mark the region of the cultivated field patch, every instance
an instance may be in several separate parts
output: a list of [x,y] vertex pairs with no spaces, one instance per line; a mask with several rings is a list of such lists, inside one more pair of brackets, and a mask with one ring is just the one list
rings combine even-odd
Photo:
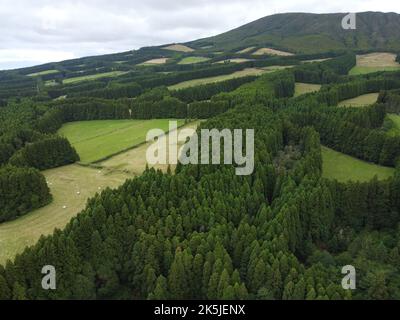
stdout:
[[326,147],[322,147],[323,167],[323,177],[330,179],[335,179],[341,182],[354,181],[358,181],[363,182],[371,180],[376,175],[381,181],[394,175],[395,169],[378,165],[363,161],[336,151]]
[[190,80],[179,83],[168,87],[169,89],[174,90],[205,84],[228,80],[230,79],[248,76],[253,75],[260,75],[267,72],[267,70],[260,69],[256,68],[246,68],[246,69],[239,71],[237,71],[231,74],[217,76],[197,79]]
[[252,46],[254,47],[249,47],[241,50],[236,53],[242,54],[250,52],[256,48],[257,47]]
[[331,58],[320,58],[322,59],[318,59],[304,60],[300,62],[303,63],[310,63],[317,62],[321,62],[333,59]]
[[169,46],[163,47],[163,49],[174,51],[183,52],[192,52],[195,50],[185,45],[179,44],[174,44]]
[[362,55],[356,55],[357,63],[355,67],[350,70],[349,74],[352,75],[364,74],[376,72],[381,71],[395,71],[400,70],[400,64],[394,60],[396,60],[396,54],[384,52],[377,53],[373,53]]
[[338,105],[340,107],[361,107],[370,105],[376,103],[379,95],[379,93],[371,93],[362,95],[359,96],[354,98],[341,101]]
[[85,81],[93,80],[103,78],[112,77],[116,77],[128,73],[124,71],[110,71],[112,72],[108,72],[90,75],[76,77],[64,79],[63,82],[65,84],[70,84]]
[[204,62],[210,60],[210,58],[197,56],[193,56],[195,57],[186,57],[181,60],[178,64],[192,64]]
[[22,252],[25,247],[35,244],[40,236],[52,234],[56,228],[63,229],[72,218],[85,208],[87,199],[108,187],[114,188],[120,185],[128,178],[134,177],[126,173],[95,169],[75,164],[48,170],[43,172],[53,196],[53,201],[48,205],[12,221],[0,224],[0,265],[5,263],[7,259],[13,259],[15,255]]
[[[136,148],[127,151],[102,162],[98,163],[98,165],[107,169],[110,170],[126,171],[127,172],[138,175],[142,174],[145,169],[147,164],[146,157],[146,152],[151,143],[151,142],[140,145]],[[199,121],[193,122],[183,126],[177,129],[178,133],[182,130],[186,128],[191,128],[196,129],[200,122]],[[154,167],[155,169],[159,169],[166,172],[168,168],[168,165],[160,165],[162,164],[153,166],[149,165],[149,167]],[[170,132],[164,136],[159,138],[167,145],[169,142]],[[177,145],[178,149],[184,144],[179,142]],[[171,165],[171,170],[174,171],[176,165]],[[166,149],[167,157],[169,156],[168,149]]]
[[273,66],[263,67],[260,69],[272,72],[281,70],[295,67],[293,65],[283,66],[279,65],[275,65]]
[[307,93],[316,92],[320,90],[321,86],[322,85],[317,84],[301,83],[297,82],[296,84],[295,82],[295,92],[294,96],[296,97]]
[[54,69],[50,70],[47,70],[39,72],[29,74],[26,76],[33,77],[46,75],[59,73],[59,71]]
[[143,66],[156,65],[165,64],[167,62],[168,58],[159,58],[155,59],[151,59],[137,65],[139,66]]
[[251,54],[256,55],[267,55],[284,56],[290,56],[295,55],[292,53],[283,51],[270,48],[261,48],[259,49],[253,53]]
[[[147,133],[150,129],[157,128],[168,131],[168,119],[153,119],[151,120],[101,120],[73,122],[64,124],[59,131],[59,134],[66,137],[76,149],[81,159],[81,162],[86,164],[95,162],[145,142]],[[184,120],[179,120],[178,125],[182,124]]]
[[216,62],[216,63],[220,64],[227,63],[241,63],[251,61],[250,59],[242,58],[232,58],[234,59],[229,59]]

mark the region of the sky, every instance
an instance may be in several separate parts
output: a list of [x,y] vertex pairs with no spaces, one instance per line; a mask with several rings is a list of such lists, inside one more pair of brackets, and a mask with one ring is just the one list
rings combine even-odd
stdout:
[[309,12],[318,13],[376,11],[400,13],[400,0],[332,0],[328,1],[304,0],[300,1],[286,0],[133,0],[0,0],[0,69],[9,69],[87,56],[126,51],[146,46],[183,42],[218,34],[271,14],[289,12]]

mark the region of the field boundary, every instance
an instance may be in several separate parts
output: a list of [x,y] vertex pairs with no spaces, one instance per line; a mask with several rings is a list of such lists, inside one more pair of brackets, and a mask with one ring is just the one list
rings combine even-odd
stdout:
[[[79,165],[87,167],[95,167],[92,165],[95,165],[101,162],[111,159],[111,158],[126,152],[137,148],[143,145],[148,143],[148,141],[144,141],[140,143],[129,147],[119,151],[107,156],[92,162],[87,163],[81,162],[75,162]],[[192,122],[185,123],[178,125],[176,129],[178,129],[191,123],[196,121],[190,121]],[[165,133],[157,137],[162,137],[167,135],[174,130],[169,130],[164,132]],[[102,166],[98,166],[97,168],[103,168]]]

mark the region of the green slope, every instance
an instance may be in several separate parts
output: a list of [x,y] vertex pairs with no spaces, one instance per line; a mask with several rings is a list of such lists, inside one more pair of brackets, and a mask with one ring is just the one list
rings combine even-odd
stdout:
[[269,46],[288,50],[294,52],[308,53],[344,49],[377,49],[400,50],[400,15],[395,13],[364,12],[357,14],[357,20],[356,30],[343,30],[341,22],[346,13],[325,14],[293,13],[278,14],[265,17],[225,33],[212,37],[202,39],[188,43],[191,47],[198,48],[211,45],[211,49],[230,49],[254,46]]

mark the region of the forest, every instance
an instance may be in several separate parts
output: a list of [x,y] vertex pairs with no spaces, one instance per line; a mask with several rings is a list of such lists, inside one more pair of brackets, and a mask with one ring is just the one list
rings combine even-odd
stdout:
[[[79,156],[68,140],[57,135],[57,130],[66,122],[114,119],[154,119],[158,118],[203,119],[198,129],[255,129],[255,171],[249,176],[237,176],[232,165],[178,165],[175,171],[164,172],[148,169],[140,176],[128,180],[118,189],[107,189],[88,200],[87,206],[62,229],[40,240],[0,268],[0,299],[222,299],[297,300],[400,299],[400,136],[390,136],[383,127],[388,113],[400,113],[400,72],[394,72],[352,76],[346,75],[357,62],[354,52],[330,52],[326,55],[260,58],[244,63],[215,65],[208,61],[198,65],[180,66],[174,61],[161,66],[138,67],[139,71],[113,78],[45,88],[41,91],[23,96],[0,93],[0,99],[6,99],[0,108],[0,223],[17,218],[51,201],[51,194],[40,171],[79,161]],[[340,182],[322,177],[322,145],[363,160],[394,168],[394,176],[385,180],[373,179],[367,182]],[[257,76],[245,77],[171,91],[168,86],[190,79],[225,74],[246,68],[290,64],[294,67]],[[378,103],[361,108],[337,108],[339,101],[379,91]],[[57,290],[43,291],[41,284],[43,265],[54,265],[58,274]],[[357,290],[345,290],[341,285],[341,267],[353,264],[357,271]],[[321,91],[293,97],[296,82],[322,84]],[[143,49],[143,56],[133,58],[137,64],[160,56],[160,49]],[[10,90],[22,74],[2,75]],[[73,77],[73,66],[66,65],[54,77]],[[299,59],[329,57],[326,61],[302,64]],[[91,61],[93,69],[109,70],[106,62]],[[26,69],[26,74],[47,70],[49,66]],[[232,51],[223,58],[236,57]]]

